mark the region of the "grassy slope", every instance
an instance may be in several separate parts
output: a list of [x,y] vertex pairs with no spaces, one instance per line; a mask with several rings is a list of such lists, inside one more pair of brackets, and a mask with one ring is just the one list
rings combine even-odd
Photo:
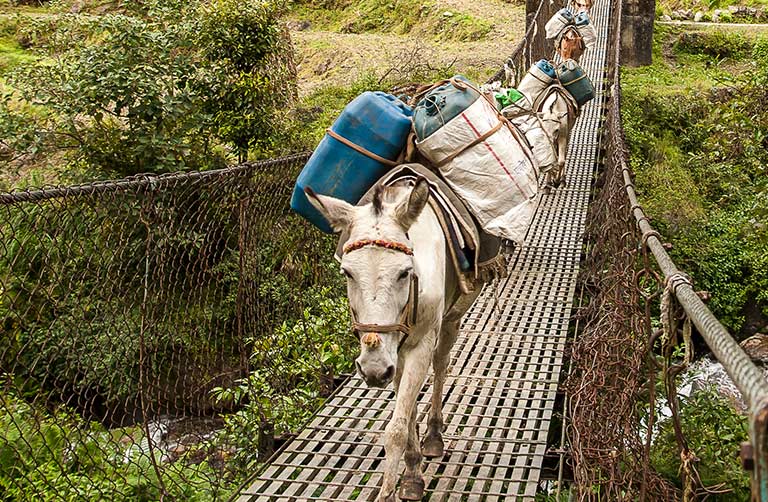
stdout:
[[524,8],[522,4],[511,4],[496,0],[444,0],[439,3],[406,0],[390,3],[365,0],[357,3],[335,8],[309,3],[294,4],[289,14],[292,35],[298,54],[301,95],[305,95],[322,86],[346,86],[365,76],[380,77],[387,74],[392,84],[392,77],[404,81],[414,78],[428,80],[441,76],[445,70],[465,74],[480,81],[496,71],[524,31]]
[[[659,0],[656,5],[656,9],[657,15],[667,14],[680,9],[690,10],[694,12],[700,11],[705,14],[705,19],[709,20],[716,9],[727,10],[729,6],[745,6],[752,7],[764,10],[768,10],[768,0]],[[731,18],[730,14],[726,14],[722,21],[730,21],[734,20],[742,22],[749,22],[750,20],[744,19],[740,20]],[[766,22],[764,18],[762,21],[756,20],[759,22]]]
[[[749,137],[766,129],[768,110],[759,111],[749,80],[757,72],[752,53],[761,36],[749,29],[746,36],[709,28],[701,35],[681,27],[657,27],[654,39],[654,62],[650,67],[622,69],[623,117],[641,201],[656,227],[672,245],[673,260],[686,272],[692,274],[696,288],[712,292],[710,306],[733,333],[744,335],[766,326],[752,308],[752,318],[744,312],[760,303],[768,305],[760,292],[768,278],[768,234],[753,227],[759,193],[767,188],[761,185],[760,137]],[[747,440],[747,419],[733,411],[730,404],[713,390],[682,400],[683,429],[694,454],[700,459],[696,465],[705,487],[723,483],[730,492],[709,498],[718,501],[745,500],[749,498],[749,479],[735,456],[739,442]],[[670,421],[665,421],[650,453],[655,470],[674,483],[679,483],[680,462]]]

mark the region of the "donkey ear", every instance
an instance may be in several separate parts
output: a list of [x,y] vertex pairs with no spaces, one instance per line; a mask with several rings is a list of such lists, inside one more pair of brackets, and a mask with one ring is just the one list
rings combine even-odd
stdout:
[[407,231],[416,220],[428,202],[429,196],[429,188],[426,178],[418,177],[408,197],[403,199],[396,207],[394,213],[395,220]]
[[310,202],[322,215],[330,224],[335,231],[340,232],[344,230],[351,224],[354,208],[355,207],[345,201],[330,196],[326,196],[315,193],[309,186],[304,188],[304,192]]

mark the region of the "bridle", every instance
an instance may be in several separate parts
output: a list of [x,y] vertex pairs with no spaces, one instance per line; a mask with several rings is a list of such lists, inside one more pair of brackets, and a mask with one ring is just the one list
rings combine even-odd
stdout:
[[[419,289],[418,276],[412,272],[411,274],[408,300],[400,314],[397,323],[389,324],[370,324],[358,322],[354,311],[350,305],[350,312],[352,323],[352,330],[359,339],[362,333],[383,333],[400,332],[404,335],[400,340],[398,346],[398,352],[410,335],[417,321],[418,305],[418,293]],[[375,246],[400,252],[413,257],[413,251],[407,244],[379,239],[363,239],[343,245],[343,254],[369,246]]]

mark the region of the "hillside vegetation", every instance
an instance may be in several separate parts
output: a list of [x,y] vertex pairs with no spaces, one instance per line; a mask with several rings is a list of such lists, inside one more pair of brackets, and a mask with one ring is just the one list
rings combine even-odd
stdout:
[[709,291],[712,297],[710,306],[721,321],[733,332],[741,337],[768,330],[768,229],[765,224],[768,213],[768,186],[765,181],[768,162],[768,71],[768,40],[763,36],[751,37],[718,31],[692,32],[657,28],[654,64],[650,67],[624,71],[624,119],[632,154],[632,163],[644,203],[656,226],[673,245],[672,255],[678,265],[695,279],[697,288]]
[[[768,38],[750,31],[746,33],[714,29],[701,31],[656,26],[653,64],[647,67],[622,70],[623,118],[641,202],[655,227],[672,246],[670,253],[677,266],[692,276],[696,289],[710,292],[709,308],[739,340],[757,333],[768,334],[768,172]],[[748,500],[749,481],[736,456],[740,443],[747,440],[747,423],[714,388],[682,400],[683,429],[690,447],[698,459],[696,465],[704,485],[726,491],[707,500]],[[654,467],[671,481],[679,483],[680,462],[671,421],[661,423],[661,433],[651,452]],[[700,340],[694,345],[704,348]]]

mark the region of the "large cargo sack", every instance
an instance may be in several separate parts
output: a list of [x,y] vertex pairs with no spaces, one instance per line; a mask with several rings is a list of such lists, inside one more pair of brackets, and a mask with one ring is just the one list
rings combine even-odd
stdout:
[[[415,128],[417,140],[416,145],[421,154],[437,168],[445,181],[466,204],[478,220],[483,230],[492,235],[522,243],[533,216],[538,186],[536,161],[524,137],[517,128],[500,116],[493,103],[481,96],[478,91],[458,81],[452,81],[456,91],[451,93],[460,103],[470,103],[465,109],[443,124],[426,137],[421,135],[419,128]],[[440,104],[446,109],[453,105],[446,100],[430,99],[429,94],[417,104],[414,113],[414,123],[422,123],[428,115],[430,120],[440,120],[441,113]],[[438,93],[445,96],[445,88]]]
[[553,144],[549,137],[544,130],[539,116],[533,111],[530,103],[525,96],[521,96],[520,98],[501,110],[502,114],[516,126],[524,134],[537,162],[540,174],[544,174],[553,168],[557,163],[557,155]]
[[364,92],[347,105],[317,147],[298,177],[291,200],[291,208],[324,232],[331,233],[332,229],[327,221],[308,201],[303,190],[308,186],[318,193],[342,199],[355,205],[363,194],[394,165],[405,145],[411,128],[412,109],[392,95],[382,92]]
[[562,8],[552,16],[545,26],[546,39],[553,39],[557,38],[562,30],[566,27],[574,23],[574,14],[567,8]]

